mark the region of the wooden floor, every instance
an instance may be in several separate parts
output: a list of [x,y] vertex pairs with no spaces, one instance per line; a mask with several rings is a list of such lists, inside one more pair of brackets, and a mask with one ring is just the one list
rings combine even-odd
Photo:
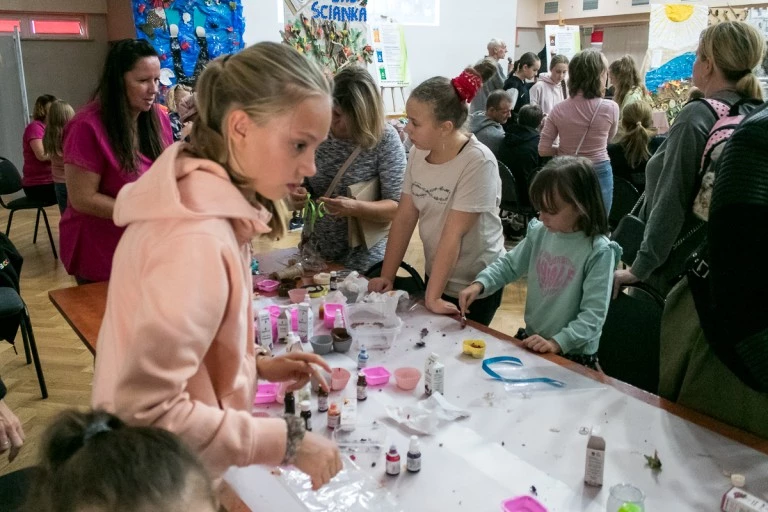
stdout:
[[[48,400],[42,401],[33,365],[26,365],[20,335],[17,342],[19,354],[15,354],[12,346],[0,340],[0,374],[9,391],[5,401],[22,421],[26,437],[26,443],[17,460],[9,465],[6,458],[0,458],[0,475],[36,463],[42,430],[57,413],[68,408],[88,408],[93,370],[93,358],[47,298],[48,290],[76,285],[74,279],[67,274],[61,263],[53,258],[42,221],[37,243],[32,244],[35,216],[33,210],[15,213],[10,237],[24,258],[21,282],[22,297],[28,305],[49,393]],[[513,333],[523,324],[522,317],[526,288],[524,282],[507,286],[502,304],[491,326],[506,333]],[[405,259],[423,273],[424,259],[420,241],[416,232]],[[258,242],[254,245],[258,252],[272,248],[296,246],[299,234],[293,233],[277,243]],[[47,210],[57,246],[59,214],[56,206]],[[4,228],[8,217],[5,209],[0,211],[0,228]]]

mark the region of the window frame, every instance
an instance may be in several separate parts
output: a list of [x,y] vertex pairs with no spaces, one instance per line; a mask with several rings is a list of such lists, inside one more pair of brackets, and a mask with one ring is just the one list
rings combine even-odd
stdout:
[[[14,21],[18,20],[19,24],[19,32],[22,40],[54,40],[85,41],[90,40],[88,17],[86,14],[27,13],[17,13],[0,11],[0,19]],[[36,21],[62,21],[77,22],[83,31],[79,34],[35,33],[33,26]],[[0,32],[0,34],[11,34],[14,32]]]

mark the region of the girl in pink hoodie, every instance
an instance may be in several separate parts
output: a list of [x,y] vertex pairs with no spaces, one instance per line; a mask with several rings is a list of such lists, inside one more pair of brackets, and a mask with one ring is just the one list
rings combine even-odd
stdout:
[[293,388],[304,386],[313,371],[311,363],[331,371],[322,358],[310,353],[292,353],[273,358],[255,350],[250,266],[252,238],[262,234],[279,237],[285,229],[275,205],[315,172],[315,151],[328,133],[331,117],[330,85],[318,68],[288,46],[272,43],[260,43],[210,63],[197,83],[198,120],[194,124],[189,145],[181,142],[171,145],[139,180],[122,188],[114,208],[114,224],[126,228],[115,253],[104,320],[99,334],[92,403],[117,415],[128,424],[157,426],[175,432],[199,456],[213,477],[219,477],[229,466],[292,464],[309,475],[315,489],[326,483],[342,468],[338,448],[324,437],[304,431],[303,422],[294,416],[282,418],[254,418],[251,413],[257,377],[272,381],[296,381]]
[[541,107],[543,114],[548,115],[556,105],[567,98],[567,89],[565,80],[568,70],[569,59],[563,55],[554,55],[550,62],[550,70],[549,74],[542,74],[530,90],[530,104],[537,105]]

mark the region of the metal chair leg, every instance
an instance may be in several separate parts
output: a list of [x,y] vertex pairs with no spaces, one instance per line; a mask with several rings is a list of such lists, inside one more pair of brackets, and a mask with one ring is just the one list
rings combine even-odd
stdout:
[[5,231],[6,236],[9,236],[12,221],[15,210],[10,210],[9,216],[6,229],[6,233]]
[[36,244],[36,242],[38,231],[40,216],[40,214],[42,210],[43,209],[39,208],[37,210],[36,220],[33,238],[33,244]]
[[27,309],[25,304],[25,308],[22,312],[22,328],[26,329],[28,333],[29,341],[41,392],[43,400],[48,398],[48,393],[43,373],[39,356],[30,318],[29,318]]
[[21,331],[22,339],[22,343],[24,348],[26,359],[26,364],[28,365],[32,363],[30,348],[27,332],[24,327],[23,321],[22,321],[24,314],[20,312],[19,330]]
[[58,257],[54,241],[47,216],[46,211],[42,208],[43,217],[44,221],[47,231],[53,254],[55,259],[58,259]]

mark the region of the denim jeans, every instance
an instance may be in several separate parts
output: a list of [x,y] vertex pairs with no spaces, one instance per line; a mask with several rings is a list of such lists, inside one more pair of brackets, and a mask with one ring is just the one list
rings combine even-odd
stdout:
[[606,210],[606,215],[609,215],[611,210],[613,195],[613,187],[614,189],[613,181],[612,168],[609,160],[601,162],[593,163],[593,167],[597,176]]

